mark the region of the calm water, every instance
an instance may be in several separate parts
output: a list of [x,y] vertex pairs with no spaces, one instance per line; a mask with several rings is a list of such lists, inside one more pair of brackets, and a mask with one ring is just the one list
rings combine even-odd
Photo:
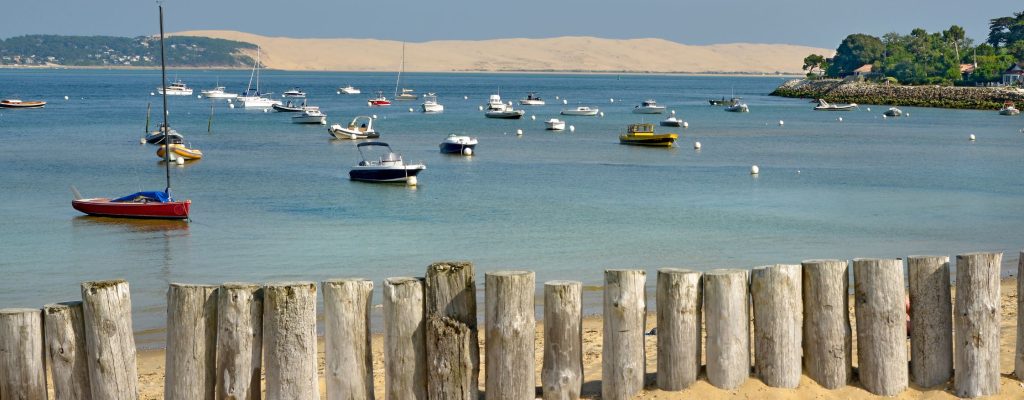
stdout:
[[[359,158],[353,142],[330,140],[324,127],[292,125],[287,115],[229,108],[226,103],[214,103],[212,133],[206,133],[212,103],[192,97],[170,98],[170,122],[208,158],[172,169],[174,196],[193,200],[192,223],[123,221],[82,216],[70,207],[72,184],[86,196],[112,196],[163,188],[163,169],[152,145],[140,145],[149,101],[159,111],[159,98],[150,96],[159,82],[159,71],[0,70],[0,96],[51,101],[43,110],[0,111],[0,307],[31,306],[79,298],[78,285],[82,280],[124,278],[132,284],[136,329],[150,332],[163,326],[165,286],[170,282],[219,283],[229,281],[320,280],[331,277],[360,276],[374,279],[420,274],[434,260],[471,259],[479,270],[532,269],[539,280],[576,279],[599,285],[604,267],[638,267],[652,272],[663,265],[704,269],[798,262],[810,258],[895,257],[987,250],[1006,251],[1004,270],[1015,266],[1024,233],[1024,118],[1000,117],[994,112],[905,108],[911,118],[882,120],[883,105],[848,113],[813,112],[807,101],[764,96],[784,80],[777,77],[594,76],[489,74],[408,74],[402,85],[437,92],[447,111],[437,116],[407,112],[420,102],[398,102],[390,108],[367,109],[365,101],[375,90],[394,91],[394,74],[266,72],[262,88],[277,93],[299,85],[333,122],[346,122],[356,115],[376,113],[383,139],[409,160],[427,163],[418,188],[350,182],[346,172]],[[676,149],[630,148],[617,144],[617,133],[642,118],[629,110],[645,98],[655,98],[689,122]],[[507,101],[536,90],[550,105],[529,108],[526,120],[486,120],[477,109],[498,87]],[[219,82],[235,92],[245,89],[248,71],[172,71],[197,91]],[[606,117],[565,117],[576,132],[546,133],[542,121],[555,116],[563,106],[554,96],[601,108]],[[479,136],[477,154],[471,158],[440,155],[436,146],[449,132]],[[734,92],[751,106],[750,114],[727,113],[705,102]],[[363,89],[364,95],[338,96],[334,90],[347,82]],[[748,175],[752,164],[760,165],[760,177]],[[691,150],[693,141],[703,142],[702,151]]]

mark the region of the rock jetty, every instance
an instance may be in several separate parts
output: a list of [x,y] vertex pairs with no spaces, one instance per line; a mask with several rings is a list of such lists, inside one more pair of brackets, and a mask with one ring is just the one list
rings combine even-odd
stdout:
[[770,94],[775,96],[801,98],[824,99],[829,102],[908,106],[993,110],[1001,107],[1005,101],[1024,102],[1024,90],[1004,87],[963,87],[930,85],[926,86],[909,86],[894,84],[861,82],[835,79],[825,79],[815,80],[798,79],[785,82]]

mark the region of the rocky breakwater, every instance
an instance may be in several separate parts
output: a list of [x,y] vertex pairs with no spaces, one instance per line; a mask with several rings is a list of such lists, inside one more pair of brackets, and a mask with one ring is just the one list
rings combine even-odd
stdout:
[[993,110],[1000,108],[1005,101],[1024,103],[1024,90],[1020,89],[1000,87],[965,87],[929,85],[925,86],[909,86],[893,84],[861,82],[833,79],[809,80],[799,79],[786,82],[773,91],[771,95],[785,97],[821,99],[831,102],[889,105]]

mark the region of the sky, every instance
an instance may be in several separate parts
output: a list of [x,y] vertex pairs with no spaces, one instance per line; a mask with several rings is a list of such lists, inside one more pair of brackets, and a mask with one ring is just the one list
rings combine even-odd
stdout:
[[[888,32],[908,33],[915,27],[937,32],[957,23],[977,42],[986,41],[989,19],[1024,11],[1024,3],[1019,0],[989,0],[970,2],[943,0],[860,0],[856,1],[732,0],[691,1],[687,0],[515,0],[495,1],[439,0],[433,1],[397,0],[242,0],[164,0],[166,31],[171,32],[202,29],[233,30],[269,36],[308,38],[370,38],[418,42],[434,40],[473,40],[503,38],[539,38],[565,36],[592,36],[617,39],[660,38],[686,44],[747,43],[779,43],[834,48],[850,33],[865,33],[879,36]],[[0,9],[0,38],[31,34],[141,36],[157,33],[157,9],[155,0],[6,0]]]

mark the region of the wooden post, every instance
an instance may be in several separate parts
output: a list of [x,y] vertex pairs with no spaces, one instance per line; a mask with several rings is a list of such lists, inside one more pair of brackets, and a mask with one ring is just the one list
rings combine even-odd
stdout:
[[266,375],[266,399],[271,400],[319,400],[319,392],[317,360],[316,310],[317,288],[313,282],[288,282],[267,285],[264,290],[264,352]]
[[80,301],[46,305],[43,309],[45,346],[47,356],[46,360],[51,370],[54,400],[91,400],[91,390],[89,386],[88,358],[86,352],[82,303]]
[[0,398],[18,400],[47,400],[46,368],[44,352],[42,312],[38,309],[20,308],[0,309]]
[[383,286],[384,353],[385,375],[385,398],[391,400],[405,399],[412,400],[426,400],[426,377],[427,373],[425,324],[424,313],[424,286],[422,278],[400,277],[385,279]]
[[83,282],[81,286],[86,344],[86,352],[89,362],[88,366],[92,398],[107,400],[138,400],[138,381],[136,351],[132,327],[130,290],[128,282],[121,280]]
[[951,302],[949,256],[909,256],[908,261],[908,272],[910,303],[911,349],[911,378],[915,384],[924,387],[933,387],[947,383],[953,374],[952,337],[952,306]]
[[748,271],[738,269],[718,269],[704,273],[704,309],[707,336],[706,352],[706,370],[709,383],[723,389],[733,389],[738,387],[748,378],[750,370],[750,337],[749,326],[750,322],[748,290]]
[[465,324],[448,317],[435,315],[428,315],[427,320],[427,353],[428,361],[427,382],[427,398],[431,400],[477,400],[476,394],[478,390],[473,379],[473,365],[470,332],[470,328]]
[[751,273],[751,290],[754,319],[754,345],[755,370],[765,384],[772,387],[797,388],[802,372],[802,331],[803,327],[802,274],[800,265],[773,265],[754,268]]
[[164,399],[169,400],[211,400],[215,399],[216,379],[216,339],[217,305],[216,286],[171,283],[167,292],[167,318]]
[[657,303],[657,385],[660,390],[677,391],[685,389],[695,382],[700,372],[702,341],[702,308],[703,297],[701,273],[682,269],[665,268],[658,270],[656,295]]
[[907,365],[905,296],[903,266],[902,259],[854,259],[853,264],[855,287],[855,305],[858,351],[859,378],[866,390],[876,395],[889,396],[897,395],[908,387],[908,369]]
[[1015,374],[1018,379],[1024,380],[1024,294],[1024,277],[1021,276],[1024,274],[1024,249],[1019,254],[1018,262],[1017,279],[1017,310],[1016,308],[1017,318],[1015,360]]
[[217,309],[216,396],[216,400],[258,400],[262,398],[261,380],[262,370],[263,320],[263,290],[259,285],[242,283],[224,283],[217,291]]
[[646,295],[645,290],[646,272],[642,270],[627,270],[607,269],[604,274],[605,281],[603,313],[602,398],[610,400],[630,399],[643,389],[646,369],[646,356],[644,339],[646,316]]
[[373,281],[356,278],[350,279],[327,280],[322,283],[325,311],[325,368],[326,391],[328,399],[347,399],[351,400],[374,399],[372,355],[370,329],[370,314],[372,307]]
[[536,293],[535,274],[531,271],[500,271],[485,274],[486,372],[486,387],[487,399],[507,400],[530,399],[535,398],[535,301]]
[[544,356],[541,376],[544,400],[576,400],[580,398],[583,380],[582,339],[582,283],[577,281],[548,281],[544,287]]
[[[479,391],[478,385],[479,379],[480,359],[478,338],[477,307],[475,277],[475,268],[471,262],[439,262],[428,266],[425,283],[425,305],[427,317],[448,317],[453,321],[465,324],[468,341],[468,356],[472,364],[470,381],[465,384],[471,392],[470,398],[477,399]],[[436,370],[439,362],[447,362],[455,365],[462,361],[455,359],[446,359],[447,356],[462,357],[459,353],[441,354],[430,354],[430,346],[441,343],[432,343],[429,334],[432,330],[428,328],[428,350],[429,368]],[[439,350],[451,350],[451,346],[434,346]],[[449,327],[444,331],[461,332],[461,330]],[[431,385],[431,378],[435,374],[428,374],[428,385]],[[438,328],[445,325],[435,324]]]
[[1001,308],[1000,299],[1000,272],[1002,253],[969,253],[957,256],[956,272],[955,337],[955,359],[954,392],[959,397],[974,397],[992,395],[999,393],[1000,363],[999,365]]
[[802,263],[802,277],[804,313],[803,340],[804,369],[809,377],[827,389],[837,389],[845,386],[852,376],[852,333],[849,315],[849,267],[847,262],[842,260],[809,260]]

